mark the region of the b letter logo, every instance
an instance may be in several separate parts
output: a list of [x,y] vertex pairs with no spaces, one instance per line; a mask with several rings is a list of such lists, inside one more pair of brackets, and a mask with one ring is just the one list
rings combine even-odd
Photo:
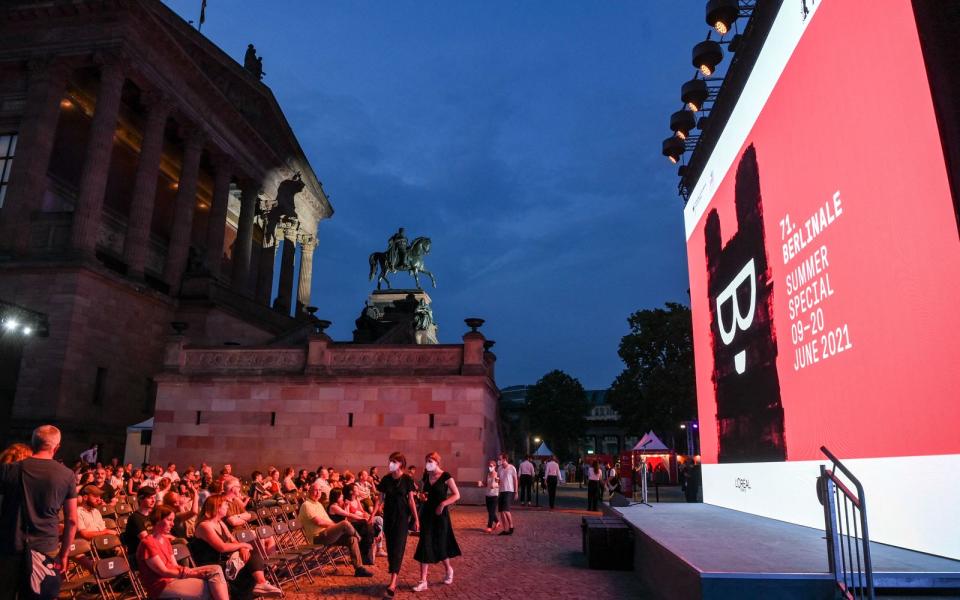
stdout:
[[711,210],[706,219],[705,235],[712,346],[714,363],[712,377],[716,397],[719,444],[718,461],[722,463],[781,461],[786,459],[784,423],[776,361],[778,351],[773,322],[773,287],[767,259],[758,163],[755,148],[751,145],[744,153],[737,167],[735,186],[736,231],[724,246],[718,210]]

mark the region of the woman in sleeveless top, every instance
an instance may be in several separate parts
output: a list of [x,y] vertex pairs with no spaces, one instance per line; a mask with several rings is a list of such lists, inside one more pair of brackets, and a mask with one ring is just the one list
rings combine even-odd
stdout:
[[230,584],[231,598],[249,598],[253,596],[278,596],[282,594],[280,588],[268,583],[264,575],[264,563],[262,557],[250,544],[238,542],[226,525],[225,520],[229,507],[229,501],[225,496],[218,494],[209,497],[205,502],[202,513],[204,520],[197,525],[194,539],[191,545],[191,553],[198,564],[222,564],[232,553],[238,552],[245,565]]
[[449,585],[453,583],[453,569],[449,559],[462,554],[455,538],[447,507],[458,501],[460,496],[457,486],[451,475],[440,468],[440,455],[434,451],[426,456],[425,472],[423,479],[423,486],[426,498],[420,510],[420,520],[421,532],[414,558],[421,563],[421,581],[412,589],[417,592],[426,590],[428,586],[427,581],[428,566],[441,561],[446,569],[446,576],[442,583]]

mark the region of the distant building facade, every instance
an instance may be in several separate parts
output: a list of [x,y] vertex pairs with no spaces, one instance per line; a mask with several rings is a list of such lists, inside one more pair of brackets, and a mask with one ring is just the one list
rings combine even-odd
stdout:
[[[617,454],[633,447],[640,437],[629,434],[620,426],[618,414],[606,402],[607,390],[586,390],[587,398],[591,408],[586,418],[588,425],[585,434],[580,440],[578,453],[582,456],[588,454]],[[526,398],[530,385],[515,385],[506,387],[501,390],[500,405],[502,431],[505,442],[512,451],[518,455],[527,453],[536,449],[534,438],[540,434],[530,429],[526,409]]]
[[[165,345],[175,323],[185,343],[209,346],[278,344],[305,338],[312,329],[308,310],[318,223],[332,215],[331,205],[269,88],[157,0],[51,2],[36,0],[7,0],[0,11],[0,301],[47,315],[50,337],[0,336],[0,443],[21,438],[40,421],[56,422],[65,432],[63,456],[68,459],[93,440],[105,443],[101,456],[121,456],[125,427],[152,416],[156,389],[154,375],[163,369]],[[273,297],[276,254],[280,254],[279,292]]]

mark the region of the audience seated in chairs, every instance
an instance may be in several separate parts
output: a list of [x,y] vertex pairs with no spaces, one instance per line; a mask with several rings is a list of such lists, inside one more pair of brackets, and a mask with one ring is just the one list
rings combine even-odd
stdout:
[[153,527],[152,533],[143,537],[139,545],[136,556],[140,571],[140,578],[148,597],[152,599],[167,598],[179,598],[185,600],[229,600],[228,588],[222,569],[216,565],[207,565],[196,567],[189,567],[178,564],[174,556],[172,546],[167,536],[174,524],[174,510],[167,506],[160,505],[150,514],[150,521]]
[[374,574],[363,567],[361,559],[358,533],[351,523],[344,521],[336,523],[331,519],[321,502],[321,487],[318,482],[314,482],[308,489],[307,498],[300,507],[298,518],[303,527],[304,534],[307,540],[316,544],[328,546],[340,545],[349,549],[351,561],[355,569],[355,577],[370,577]]
[[194,538],[191,544],[191,553],[195,561],[200,565],[217,564],[222,566],[235,551],[244,564],[230,585],[231,598],[248,598],[252,596],[281,595],[280,589],[267,582],[264,573],[264,563],[261,556],[250,544],[238,542],[225,522],[231,502],[223,495],[215,495],[208,498],[203,508],[202,520],[198,523]]

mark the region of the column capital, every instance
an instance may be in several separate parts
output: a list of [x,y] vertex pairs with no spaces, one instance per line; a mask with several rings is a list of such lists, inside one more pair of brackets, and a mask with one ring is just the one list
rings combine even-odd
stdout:
[[317,244],[317,240],[315,236],[311,234],[303,233],[297,234],[297,241],[302,247],[303,253],[312,252],[316,248]]

